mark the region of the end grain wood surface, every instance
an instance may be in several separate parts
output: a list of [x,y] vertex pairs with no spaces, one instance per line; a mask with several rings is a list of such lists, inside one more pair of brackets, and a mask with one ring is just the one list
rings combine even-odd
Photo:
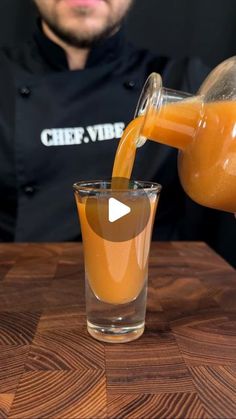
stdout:
[[134,418],[236,418],[236,271],[203,243],[153,243],[150,260],[148,305],[145,334],[138,340],[127,344],[105,344],[95,341],[87,334],[84,295],[83,254],[81,244],[0,244],[0,418],[18,419],[51,418],[65,419]]

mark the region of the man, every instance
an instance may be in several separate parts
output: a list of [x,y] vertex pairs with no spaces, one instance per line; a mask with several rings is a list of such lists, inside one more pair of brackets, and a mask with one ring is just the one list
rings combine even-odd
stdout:
[[[132,4],[133,0],[34,0],[41,17],[37,33],[32,41],[13,49],[6,49],[1,53],[0,102],[0,188],[1,192],[0,219],[0,241],[53,241],[76,240],[80,235],[71,184],[78,180],[110,178],[116,148],[125,126],[132,118],[142,86],[150,72],[155,71],[161,73],[166,87],[195,92],[208,72],[197,60],[172,60],[162,57],[156,57],[145,51],[137,50],[125,42],[121,27],[122,23]],[[158,212],[157,238],[166,240],[178,238],[197,239],[207,239],[205,225],[209,215],[216,215],[188,201],[179,184],[176,168],[176,150],[149,142],[138,151],[133,178],[150,180],[154,179],[164,186]],[[187,206],[192,207],[185,215]]]

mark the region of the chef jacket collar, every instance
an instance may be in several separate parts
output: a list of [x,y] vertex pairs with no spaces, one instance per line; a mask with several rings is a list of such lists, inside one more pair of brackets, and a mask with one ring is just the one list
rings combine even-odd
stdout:
[[[121,28],[116,34],[97,43],[97,45],[92,48],[89,54],[86,64],[86,68],[92,67],[102,63],[112,61],[119,56],[124,43],[124,34]],[[69,70],[67,58],[64,50],[60,46],[56,44],[52,41],[44,34],[42,30],[40,21],[39,20],[37,29],[34,36],[36,41],[45,60],[49,63],[52,68],[59,70]]]

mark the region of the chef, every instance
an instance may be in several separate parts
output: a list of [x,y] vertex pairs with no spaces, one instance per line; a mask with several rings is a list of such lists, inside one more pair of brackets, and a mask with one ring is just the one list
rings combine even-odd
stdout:
[[[161,74],[166,87],[192,92],[196,91],[209,70],[197,60],[182,59],[176,60],[152,54],[148,51],[135,48],[126,41],[122,28],[123,22],[133,4],[133,0],[34,0],[39,15],[36,33],[30,41],[12,48],[2,48],[0,55],[0,241],[71,241],[81,239],[72,188],[73,183],[80,180],[105,179],[110,178],[116,149],[124,128],[132,118],[143,84],[150,73],[154,71]],[[189,201],[179,184],[176,166],[176,150],[148,141],[138,152],[133,174],[133,178],[141,180],[155,180],[163,185],[157,219],[158,225],[154,237],[161,240],[180,239],[206,239],[205,226],[210,212]]]

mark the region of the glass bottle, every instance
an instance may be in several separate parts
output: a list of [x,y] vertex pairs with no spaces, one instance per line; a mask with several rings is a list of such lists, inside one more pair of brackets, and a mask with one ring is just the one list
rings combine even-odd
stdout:
[[215,68],[206,79],[195,96],[165,88],[162,84],[162,80],[160,74],[152,73],[144,86],[136,111],[136,117],[141,119],[141,127],[137,147],[141,147],[147,139],[162,143],[179,149],[178,160],[178,170],[181,183],[186,193],[196,202],[205,206],[230,212],[236,212],[236,57],[232,57]]

